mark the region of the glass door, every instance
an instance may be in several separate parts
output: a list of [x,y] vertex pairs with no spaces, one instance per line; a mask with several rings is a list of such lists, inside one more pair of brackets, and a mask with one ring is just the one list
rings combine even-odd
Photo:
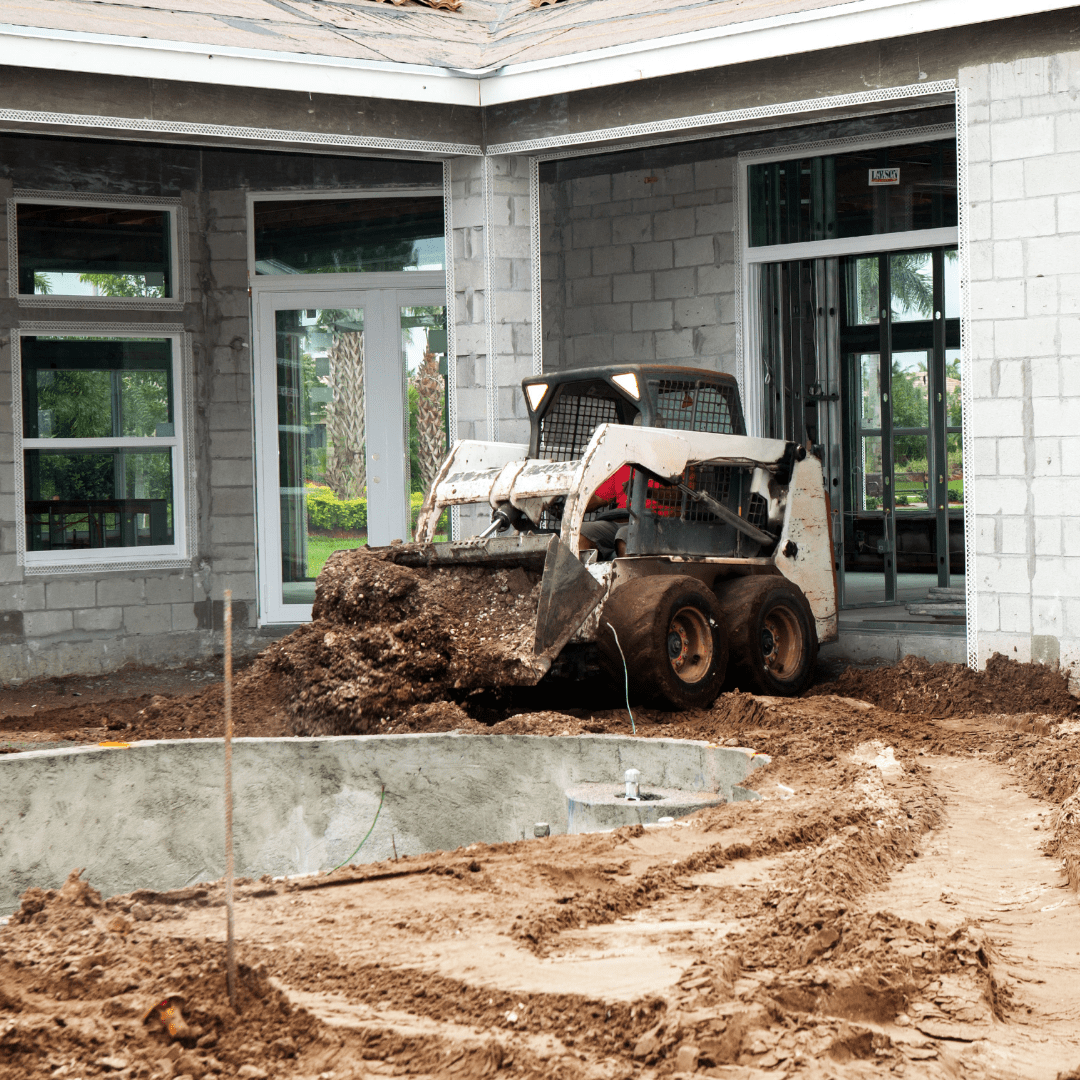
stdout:
[[267,623],[309,620],[319,573],[332,551],[408,539],[424,495],[444,457],[448,439],[446,377],[445,293],[437,289],[383,289],[317,292],[256,288],[253,300],[255,310],[257,489],[259,535],[260,620]]
[[[960,434],[959,307],[956,249],[874,255],[843,260],[844,295],[841,347],[845,355],[847,396],[846,453],[848,472],[844,501],[847,602],[897,602],[901,585],[897,574],[933,575],[938,586],[948,586],[962,548],[963,456]],[[907,583],[923,595],[934,580],[911,579]]]

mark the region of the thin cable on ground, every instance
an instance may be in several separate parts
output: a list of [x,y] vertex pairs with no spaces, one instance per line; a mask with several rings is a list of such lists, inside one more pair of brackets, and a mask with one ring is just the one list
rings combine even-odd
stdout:
[[357,854],[371,834],[378,819],[385,797],[385,793],[386,789],[384,784],[381,792],[379,805],[377,809],[375,817],[368,831],[360,842],[355,850],[340,864],[327,872],[327,876],[348,863]]
[[636,727],[630,706],[629,699],[628,670],[625,658],[616,631],[610,622],[605,623],[611,631],[613,635],[623,663],[624,671],[626,706],[631,721],[632,729],[632,733],[636,736]]

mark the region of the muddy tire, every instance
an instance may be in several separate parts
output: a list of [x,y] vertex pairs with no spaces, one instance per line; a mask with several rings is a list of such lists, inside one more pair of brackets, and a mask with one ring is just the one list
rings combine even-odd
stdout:
[[620,691],[627,676],[631,694],[639,699],[659,700],[679,709],[708,706],[718,696],[726,675],[728,655],[727,633],[721,608],[714,593],[695,578],[680,576],[633,579],[616,589],[606,603],[601,616],[598,638],[602,667]]
[[792,696],[802,693],[808,686],[814,673],[818,648],[816,625],[807,600],[801,591],[784,577],[742,577],[720,589],[719,596],[729,635],[732,674],[740,687],[763,695]]

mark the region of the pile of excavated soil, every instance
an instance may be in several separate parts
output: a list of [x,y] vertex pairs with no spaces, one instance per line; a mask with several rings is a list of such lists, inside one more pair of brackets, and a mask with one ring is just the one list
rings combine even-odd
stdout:
[[[474,569],[411,570],[361,553],[340,552],[316,610],[316,621],[270,647],[234,679],[234,734],[263,737],[309,734],[443,732],[550,735],[604,733],[718,740],[765,738],[779,754],[799,751],[797,701],[723,693],[709,710],[674,712],[633,706],[634,724],[617,691],[606,692],[595,682],[553,688],[544,683],[505,691],[505,681],[529,681],[528,653],[538,585],[522,570],[483,573]],[[997,718],[993,724],[1041,734],[1080,715],[1080,705],[1060,672],[1040,664],[1024,664],[996,655],[983,672],[909,656],[893,667],[846,670],[837,681],[812,687],[803,702],[834,696],[829,718],[819,736],[838,747],[859,736],[865,707],[880,706],[878,725],[890,740],[922,740],[926,752],[953,752],[971,741],[972,729],[931,723],[933,719]],[[222,684],[217,680],[200,692],[183,692],[193,681],[190,673],[164,683],[163,693],[149,694],[144,672],[134,694],[87,693],[91,701],[71,697],[71,686],[26,687],[1,692],[15,704],[38,695],[41,708],[8,712],[0,722],[0,751],[58,739],[76,742],[220,737],[224,730]]]
[[1005,714],[1033,713],[1062,718],[1070,717],[1080,712],[1080,701],[1069,693],[1067,676],[1061,670],[1037,663],[1022,663],[995,653],[988,662],[985,670],[976,672],[962,665],[941,662],[935,664],[911,655],[894,666],[865,670],[849,668],[834,682],[811,689],[809,694],[833,694],[858,698],[898,713],[916,713],[944,717],[971,717],[986,713]]
[[[61,890],[27,890],[0,947],[0,1077],[78,1077],[104,1075],[121,1080],[137,1076],[214,1076],[264,1077],[287,1070],[287,1061],[312,1042],[314,1021],[271,984],[264,969],[240,964],[237,988],[239,1015],[229,1007],[226,985],[225,948],[220,944],[147,933],[140,906],[133,917],[123,912],[128,906],[106,901],[74,870]],[[145,1020],[147,1011],[173,993],[179,995],[187,1034],[173,1041],[156,1015]]]
[[470,567],[414,568],[395,564],[392,553],[360,550],[335,552],[319,576],[312,623],[270,647],[262,657],[269,670],[279,673],[291,689],[294,733],[307,735],[370,733],[416,704],[434,701],[488,687],[536,683],[541,673],[531,665],[533,634],[540,589],[538,576],[520,568],[492,571]]

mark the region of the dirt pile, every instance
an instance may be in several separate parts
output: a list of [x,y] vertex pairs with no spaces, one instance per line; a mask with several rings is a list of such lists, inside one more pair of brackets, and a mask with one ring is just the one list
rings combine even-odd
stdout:
[[262,661],[286,680],[292,692],[293,728],[298,735],[377,732],[380,723],[403,713],[415,704],[468,695],[470,691],[492,686],[534,683],[541,673],[530,666],[540,578],[519,568],[492,572],[475,568],[413,568],[394,564],[391,553],[358,550],[335,552],[319,577],[312,623],[267,649]]
[[1058,726],[1056,731],[1037,734],[1033,732],[1004,733],[996,756],[999,761],[1008,762],[1029,790],[1036,792],[1056,806],[1052,821],[1052,834],[1044,844],[1046,854],[1060,860],[1072,888],[1080,890],[1080,725],[1076,721]]
[[1080,701],[1069,693],[1067,676],[1059,670],[1037,663],[1023,663],[995,654],[988,662],[985,670],[976,672],[962,665],[941,662],[934,665],[920,657],[908,656],[897,665],[869,670],[849,668],[835,682],[812,688],[807,694],[834,694],[861,699],[897,713],[917,713],[937,717],[972,717],[982,714],[1007,714],[1038,713],[1066,719],[1080,713]]
[[[103,903],[99,894],[80,878],[81,870],[74,870],[61,890],[30,889],[0,940],[0,980],[4,999],[0,1006],[0,1078],[108,1076],[115,1078],[232,1075],[254,1079],[278,1074],[278,1067],[313,1041],[316,1024],[269,983],[265,969],[239,965],[237,1016],[227,1004],[224,946],[203,941],[161,937],[149,932],[150,909],[119,897]],[[178,994],[187,1030],[180,1039],[172,1040],[158,1018],[146,1015],[160,1000]]]

